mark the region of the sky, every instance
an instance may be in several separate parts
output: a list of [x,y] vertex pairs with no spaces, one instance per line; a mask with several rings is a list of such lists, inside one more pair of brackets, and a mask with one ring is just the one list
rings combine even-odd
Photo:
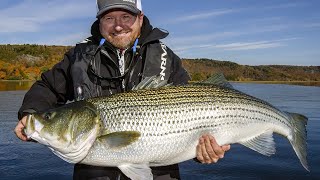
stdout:
[[[142,0],[142,6],[144,13],[149,19],[153,26],[169,31],[170,35],[162,41],[181,58],[204,58],[230,61],[245,65],[269,65],[273,64],[284,65],[320,66],[320,0],[270,0],[266,1],[258,0],[198,0],[194,1],[188,0]],[[0,0],[0,44],[35,44],[58,45],[74,45],[89,36],[91,24],[96,20],[96,0]]]

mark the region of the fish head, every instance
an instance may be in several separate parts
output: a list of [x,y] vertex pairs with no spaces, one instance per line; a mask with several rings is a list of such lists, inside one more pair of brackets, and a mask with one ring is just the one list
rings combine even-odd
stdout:
[[50,110],[45,112],[32,114],[28,116],[25,131],[27,137],[47,146],[58,156],[68,162],[73,163],[80,162],[86,156],[99,133],[102,125],[100,117],[95,108],[92,104],[84,101],[71,103],[55,109]]

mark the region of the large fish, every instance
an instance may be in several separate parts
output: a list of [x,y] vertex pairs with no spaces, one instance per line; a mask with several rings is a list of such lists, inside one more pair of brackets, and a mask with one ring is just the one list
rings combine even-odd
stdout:
[[71,163],[80,163],[98,166],[113,166],[118,168],[131,179],[152,179],[151,166],[163,166],[177,163],[191,159],[196,156],[196,146],[201,135],[209,133],[214,136],[219,145],[239,143],[260,153],[269,156],[275,153],[275,145],[273,137],[273,132],[280,134],[288,139],[304,168],[308,170],[306,143],[306,130],[307,118],[303,115],[281,111],[264,101],[241,92],[232,88],[222,77],[218,75],[200,84],[181,86],[166,86],[158,88],[149,88],[156,86],[163,86],[156,83],[159,78],[149,78],[142,82],[134,91],[113,95],[109,97],[101,97],[75,102],[47,112],[29,115],[26,126],[25,132],[27,136],[47,146],[59,157]]

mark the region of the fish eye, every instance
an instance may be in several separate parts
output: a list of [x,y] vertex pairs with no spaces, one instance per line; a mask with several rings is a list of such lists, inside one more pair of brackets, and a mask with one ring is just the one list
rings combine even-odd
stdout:
[[44,114],[43,117],[45,120],[49,120],[53,118],[55,114],[56,113],[48,112]]
[[45,113],[44,115],[44,119],[49,120],[51,116],[51,113]]

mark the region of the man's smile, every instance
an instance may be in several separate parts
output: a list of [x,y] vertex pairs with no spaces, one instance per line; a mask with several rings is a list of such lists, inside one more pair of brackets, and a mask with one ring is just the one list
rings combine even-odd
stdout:
[[112,33],[112,36],[119,37],[125,37],[129,35],[131,33],[129,32],[124,32],[120,33]]

